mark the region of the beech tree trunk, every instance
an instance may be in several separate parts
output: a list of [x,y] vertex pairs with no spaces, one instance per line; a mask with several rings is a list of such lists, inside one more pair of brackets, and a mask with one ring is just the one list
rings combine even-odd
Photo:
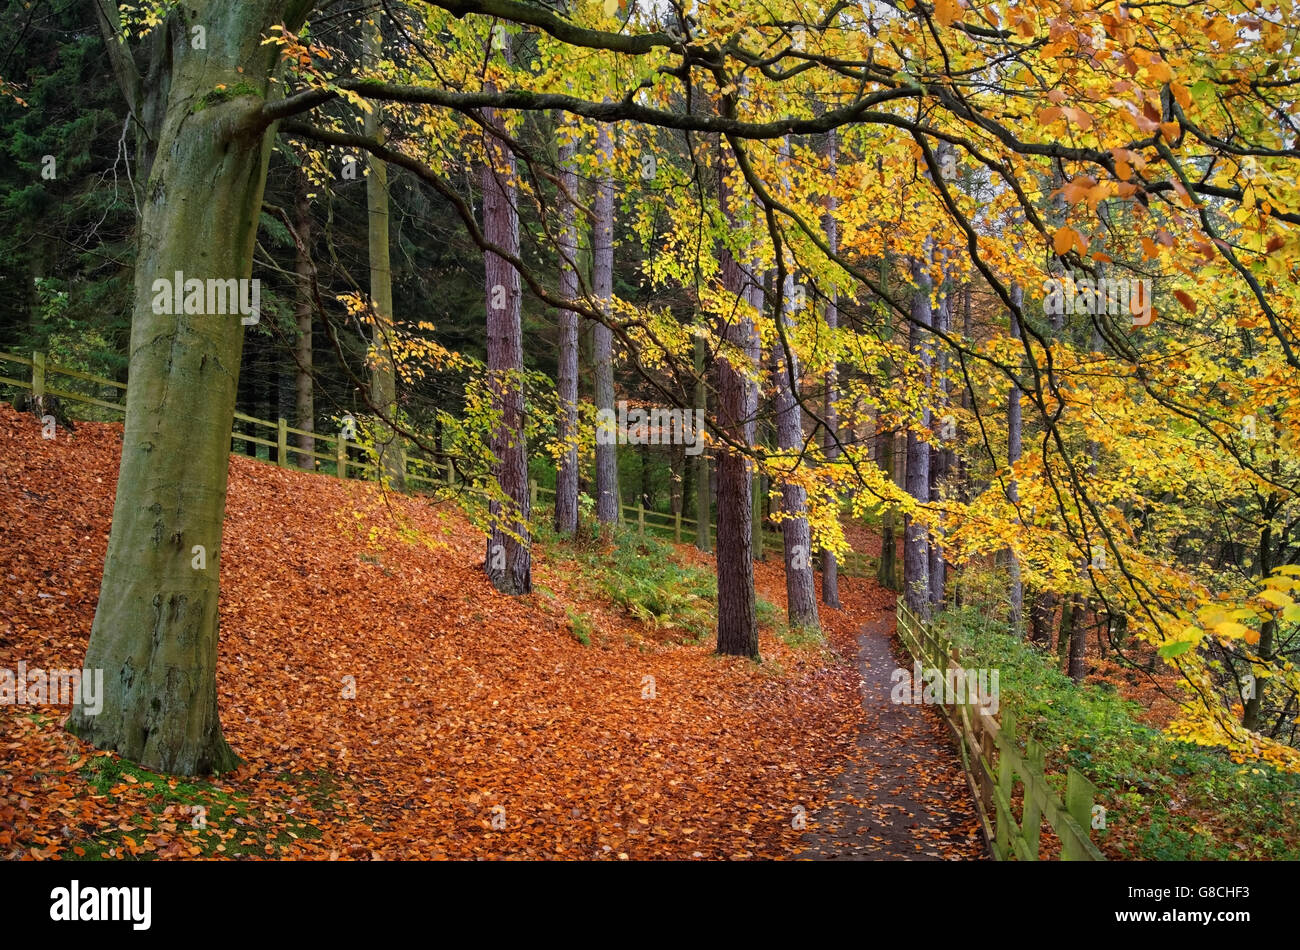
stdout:
[[[807,493],[802,486],[785,480],[781,486],[782,535],[787,596],[788,623],[792,627],[819,628],[815,580],[812,565],[811,532],[807,516]],[[774,345],[774,380],[777,441],[782,454],[798,456],[803,446],[802,415],[794,392],[800,376],[798,359],[791,346],[788,356],[779,339]],[[792,274],[786,274],[776,316],[783,327],[789,328],[795,293],[795,281]],[[789,142],[787,137],[782,156],[788,162]]]
[[[370,296],[375,324],[372,329],[370,364],[370,400],[380,417],[376,424],[375,443],[379,471],[392,489],[405,490],[405,452],[401,437],[387,420],[395,420],[397,410],[395,377],[394,322],[389,237],[389,200],[386,162],[370,155],[367,179],[368,234]],[[366,29],[366,57],[372,65],[380,61],[382,44],[376,11],[368,22]],[[383,142],[384,138],[382,105],[373,101],[364,119],[364,130],[367,137]]]
[[[312,220],[310,212],[309,185],[305,174],[300,174],[295,199],[295,227],[300,242],[295,255],[295,318],[297,333],[295,343],[296,371],[295,400],[295,426],[305,432],[314,433],[313,326],[313,306],[311,283],[315,270],[311,257],[312,237]],[[316,468],[314,435],[297,435],[297,446],[301,450],[300,467],[312,470]]]
[[[103,707],[97,716],[76,704],[66,727],[88,742],[154,770],[181,775],[228,771],[239,761],[222,734],[217,705],[218,580],[233,412],[244,330],[241,314],[154,313],[154,280],[173,280],[178,270],[188,279],[249,279],[274,129],[263,125],[259,114],[266,98],[279,95],[279,86],[270,82],[279,58],[278,49],[261,43],[275,23],[297,31],[311,3],[274,1],[239,3],[194,0],[172,10],[157,31],[169,50],[164,80],[149,85],[150,112],[161,119],[149,132],[158,146],[141,210],[125,427],[113,518],[97,610],[83,667],[104,670]],[[206,50],[191,48],[191,25],[206,26]],[[227,98],[210,95],[218,83],[235,92]]]
[[[484,254],[487,298],[487,360],[488,382],[500,420],[492,435],[491,449],[496,462],[493,473],[503,492],[510,510],[503,510],[503,502],[494,499],[488,504],[493,526],[488,538],[485,571],[498,591],[515,596],[531,592],[531,561],[529,537],[530,500],[524,427],[524,398],[522,382],[521,283],[519,274],[506,259],[489,250]],[[484,234],[488,242],[517,257],[519,251],[519,220],[517,204],[516,168],[513,153],[496,137],[485,133],[486,159],[482,175]],[[484,116],[489,126],[504,127],[495,110],[484,109]]]
[[[895,514],[893,508],[886,508],[882,514],[881,535],[881,551],[877,572],[877,582],[886,589],[893,590],[897,588],[897,558],[895,524]],[[876,434],[877,458],[878,465],[888,474],[890,482],[896,482],[895,443],[895,433],[891,431],[882,431]]]
[[[562,308],[559,317],[559,356],[557,376],[557,392],[559,403],[558,437],[564,447],[557,473],[554,516],[554,526],[557,534],[575,536],[578,528],[578,352],[579,318],[576,312]],[[559,294],[567,300],[575,299],[580,291],[577,270],[578,234],[574,199],[577,193],[577,176],[571,164],[577,146],[572,142],[564,142],[559,148],[560,184],[559,196],[561,228],[559,238],[560,270]]]
[[[613,295],[614,183],[612,176],[604,174],[599,181],[594,206],[595,219],[592,238],[593,254],[593,290],[605,313],[609,315]],[[618,523],[620,511],[616,444],[602,444],[598,442],[595,449],[597,492],[597,518],[603,526]],[[599,323],[594,327],[595,409],[614,412],[614,388],[612,346],[613,335],[609,327]],[[602,168],[612,168],[614,161],[614,146],[610,125],[599,124],[597,144],[602,156]]]

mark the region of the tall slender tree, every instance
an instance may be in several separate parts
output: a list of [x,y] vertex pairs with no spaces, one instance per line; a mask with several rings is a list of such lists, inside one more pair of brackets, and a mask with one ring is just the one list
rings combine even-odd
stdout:
[[[487,311],[487,370],[493,405],[498,417],[491,438],[495,477],[505,498],[490,500],[491,529],[487,540],[486,573],[495,587],[503,593],[517,595],[531,592],[530,505],[525,437],[521,310],[522,294],[520,274],[508,260],[491,249],[484,252]],[[487,243],[518,259],[520,247],[517,172],[514,154],[500,136],[505,136],[504,121],[495,108],[484,110],[485,127],[484,142],[486,155],[482,175],[483,207],[483,232]],[[507,38],[502,53],[510,63],[510,42]],[[488,83],[485,88],[495,92],[495,85]]]
[[[592,241],[593,253],[593,290],[599,304],[608,316],[613,297],[614,230],[614,208],[615,188],[612,170],[614,162],[614,145],[612,129],[607,123],[600,123],[597,130],[597,144],[602,172],[597,184]],[[618,479],[616,440],[601,439],[596,444],[596,468],[597,518],[603,526],[618,523],[621,510]],[[597,322],[593,332],[595,380],[595,402],[597,410],[612,413],[614,409],[614,383],[612,345],[612,331],[606,324]]]
[[[380,416],[376,424],[375,445],[380,470],[390,486],[400,491],[405,489],[405,453],[402,438],[391,423],[397,414],[394,321],[389,231],[390,223],[387,163],[375,156],[369,154],[367,181],[369,277],[372,329],[370,363],[370,401]],[[377,10],[367,22],[365,30],[365,58],[370,69],[377,69],[382,59],[382,37]],[[365,136],[382,143],[385,139],[382,105],[372,101],[364,119]]]
[[[717,505],[718,653],[759,658],[756,600],[754,584],[751,492],[753,466],[742,453],[723,446],[717,456]],[[754,445],[754,417],[758,396],[748,374],[758,362],[758,340],[751,318],[745,313],[726,317],[725,338],[742,355],[734,357],[751,365],[733,365],[732,357],[720,356],[716,363],[718,428],[726,435],[746,446]],[[720,253],[723,288],[753,308],[756,298],[761,305],[761,289],[752,270],[747,272],[724,244]],[[735,229],[737,222],[735,200],[727,186],[724,163],[719,161],[719,199],[726,219]]]
[[311,257],[313,226],[309,196],[309,183],[304,172],[297,176],[295,193],[294,218],[297,240],[295,254],[294,314],[297,334],[294,345],[296,367],[295,388],[295,427],[309,434],[297,436],[301,467],[314,469],[315,425],[313,358],[313,318],[314,310],[311,289],[315,269]]
[[[1022,392],[1014,380],[1008,389],[1007,412],[1008,446],[1008,463],[1014,469],[1022,454]],[[1010,623],[1012,630],[1023,632],[1023,607],[1024,595],[1021,565],[1015,550],[1008,550]],[[1019,340],[1021,336],[1019,321],[1017,314],[1023,304],[1023,288],[1018,283],[1012,287],[1010,294],[1013,306],[1010,316],[1010,331],[1013,339]],[[1020,499],[1014,471],[1007,480],[1007,498],[1014,506]]]
[[[803,485],[786,478],[781,485],[783,549],[787,594],[788,623],[793,627],[819,628],[815,580],[812,564],[811,534],[807,513],[807,493]],[[782,453],[802,454],[803,434],[802,415],[795,395],[800,376],[799,363],[792,344],[785,335],[791,327],[791,316],[797,303],[796,284],[793,272],[787,270],[781,290],[781,298],[775,310],[781,337],[774,346],[773,373],[777,442]],[[790,139],[786,136],[781,149],[781,162],[788,167],[790,158]]]
[[[563,449],[557,472],[554,517],[555,530],[561,535],[576,535],[578,526],[578,394],[579,320],[577,312],[561,307],[559,318],[559,355],[557,377],[557,392],[559,404],[558,437]],[[576,144],[573,140],[564,140],[559,147],[560,176],[558,200],[561,218],[559,241],[560,272],[559,293],[567,300],[576,299],[579,289],[577,266],[578,234],[575,203],[578,178],[573,166]]]
[[[826,371],[825,384],[823,451],[826,461],[833,462],[839,454],[837,402],[838,398],[838,376],[837,367],[833,361]],[[822,577],[822,603],[833,608],[840,608],[837,558],[832,551],[821,549]],[[826,210],[823,223],[827,244],[832,253],[838,253],[837,195],[830,193],[826,199]],[[838,292],[832,287],[827,296],[824,315],[827,328],[833,335],[838,325]],[[827,136],[827,154],[828,170],[832,178],[837,173],[838,147],[837,133],[833,130]]]
[[[930,616],[929,565],[929,543],[926,528],[909,515],[904,517],[903,564],[904,597],[908,607],[920,617]],[[915,288],[912,297],[909,333],[909,349],[918,367],[918,375],[928,379],[931,362],[928,336],[923,329],[931,326],[931,300],[932,280],[930,274],[931,241],[928,237],[923,244],[923,257],[910,260],[910,271]],[[930,444],[911,427],[907,432],[905,489],[912,498],[925,502],[929,500]],[[930,412],[927,407],[919,420],[921,429],[930,426]]]

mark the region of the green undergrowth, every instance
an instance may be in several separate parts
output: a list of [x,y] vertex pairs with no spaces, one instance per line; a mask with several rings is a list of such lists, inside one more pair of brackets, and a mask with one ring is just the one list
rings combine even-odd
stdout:
[[1226,752],[1172,739],[1136,720],[1142,708],[1121,696],[1110,683],[1076,685],[1056,668],[1053,657],[1010,635],[990,629],[978,610],[966,607],[941,614],[937,624],[953,641],[968,668],[999,670],[999,706],[1015,712],[1018,738],[1034,737],[1044,748],[1049,782],[1063,795],[1066,766],[1073,765],[1099,787],[1096,802],[1105,808],[1105,827],[1092,830],[1093,839],[1110,857],[1156,860],[1290,859],[1300,858],[1300,777],[1250,763],[1233,762]]
[[[126,802],[137,817],[113,826],[79,826],[88,836],[74,839],[72,846],[85,853],[73,852],[67,856],[87,860],[153,860],[175,840],[186,849],[182,857],[275,858],[298,840],[319,839],[323,834],[317,826],[294,815],[296,801],[317,813],[330,814],[338,787],[336,779],[328,773],[284,774],[279,777],[286,785],[285,806],[272,815],[240,793],[201,779],[174,778],[156,773],[114,756],[95,756],[78,770],[98,798],[108,799],[110,806]],[[161,834],[167,839],[165,843],[152,842],[150,837]]]
[[[537,540],[546,545],[552,568],[566,577],[576,590],[609,599],[639,621],[666,634],[669,641],[681,643],[702,642],[716,633],[717,588],[715,572],[702,567],[680,563],[673,545],[648,535],[641,535],[633,528],[614,528],[612,543],[604,544],[594,541],[561,539],[547,527],[539,527]],[[583,611],[567,610],[574,638],[586,645],[597,633],[590,618]],[[757,603],[759,624],[781,630],[783,617],[775,607],[760,598]]]

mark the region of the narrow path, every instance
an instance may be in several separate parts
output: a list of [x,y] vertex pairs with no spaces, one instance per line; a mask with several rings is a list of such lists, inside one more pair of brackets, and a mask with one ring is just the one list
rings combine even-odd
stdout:
[[896,704],[891,701],[892,672],[905,665],[893,637],[894,619],[892,612],[883,612],[864,625],[858,636],[858,666],[862,679],[862,701],[868,723],[859,735],[857,759],[840,775],[829,804],[810,817],[801,858],[816,860],[984,860],[987,856],[970,793],[946,726],[937,710],[921,705]]

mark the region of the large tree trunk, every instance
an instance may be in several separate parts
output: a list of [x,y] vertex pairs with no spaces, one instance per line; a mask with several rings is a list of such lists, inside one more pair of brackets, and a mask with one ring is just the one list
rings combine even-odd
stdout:
[[[160,30],[171,45],[167,81],[151,88],[166,90],[155,160],[141,213],[126,419],[116,498],[101,590],[84,667],[104,670],[103,710],[94,716],[78,703],[68,721],[68,729],[92,744],[159,771],[188,775],[228,770],[239,761],[222,735],[217,706],[218,580],[234,400],[243,339],[242,315],[155,313],[155,280],[187,279],[249,279],[273,133],[257,119],[265,98],[279,93],[270,80],[279,57],[278,48],[261,44],[273,23],[297,30],[309,3],[236,3],[193,0],[170,14]],[[206,27],[207,50],[191,49],[190,18]],[[218,85],[255,91],[214,100],[210,93]]]
[[[370,294],[373,320],[370,360],[370,401],[381,417],[376,424],[375,441],[379,473],[393,489],[405,490],[405,452],[401,437],[387,421],[396,419],[394,310],[393,305],[389,237],[389,200],[386,162],[369,155],[369,172],[367,178],[368,234]],[[379,12],[375,11],[366,27],[366,56],[372,67],[380,60],[382,42],[378,27]],[[382,106],[373,100],[364,119],[364,130],[367,137],[383,142],[384,138]]]
[[[614,183],[611,175],[605,174],[599,180],[594,207],[595,218],[592,237],[593,255],[593,290],[606,316],[610,316],[613,293]],[[599,439],[596,446],[597,516],[602,525],[612,525],[618,522],[621,510],[618,482],[617,457],[617,441],[605,445]],[[614,384],[612,350],[612,332],[608,326],[598,322],[594,330],[595,402],[597,411],[614,412]],[[614,146],[610,125],[601,123],[598,128],[597,144],[602,156],[602,168],[613,168]]]
[[[903,582],[905,603],[914,613],[922,617],[929,617],[929,586],[928,533],[908,515],[904,520]],[[912,299],[909,335],[909,348],[919,362],[922,376],[928,378],[930,360],[925,331],[931,324],[931,303],[930,298],[932,283],[929,273],[929,239],[925,243],[926,252],[923,259],[911,261],[911,273],[916,286]],[[930,445],[909,428],[907,435],[905,489],[912,497],[921,501],[929,501]],[[930,423],[928,408],[923,414],[920,425],[927,428]]]
[[[720,448],[717,457],[717,541],[718,623],[717,652],[759,659],[755,589],[754,585],[751,493],[752,466],[743,455],[729,448]],[[757,406],[757,391],[744,372],[753,367],[733,366],[729,359],[720,358],[716,364],[718,428],[725,436],[752,447],[755,433],[754,416]],[[745,274],[732,254],[724,247],[721,254],[723,288],[753,304],[756,297],[761,301],[761,287],[756,287],[753,276]],[[751,320],[729,316],[724,336],[754,364],[758,363],[758,340]],[[735,223],[721,163],[719,197],[728,220]]]
[[[313,328],[313,303],[311,285],[314,274],[314,267],[311,256],[312,238],[312,219],[310,211],[309,183],[304,173],[299,175],[295,200],[295,227],[299,242],[295,257],[295,317],[297,332],[295,343],[296,370],[295,403],[295,426],[305,432],[314,433]],[[300,453],[300,467],[312,470],[316,468],[314,435],[298,435],[297,442]]]
[[[833,362],[826,372],[824,416],[826,427],[823,433],[823,450],[826,461],[832,461],[839,456],[837,407],[837,368]],[[823,549],[821,553],[822,565],[822,603],[836,609],[841,606],[838,589],[838,564],[834,553]],[[838,224],[835,216],[838,204],[838,198],[833,194],[828,195],[823,225],[828,245],[832,252],[838,252]],[[825,323],[832,336],[837,327],[838,319],[837,291],[831,288],[825,309]],[[833,129],[828,135],[828,166],[831,177],[835,178],[837,163],[837,134]]]
[[[559,357],[557,377],[557,392],[559,403],[558,437],[564,447],[557,473],[554,516],[555,531],[562,535],[576,535],[578,526],[578,342],[579,324],[578,313],[562,308],[559,323]],[[560,205],[561,229],[559,243],[560,265],[559,294],[567,300],[575,299],[580,291],[577,270],[578,234],[574,201],[577,191],[577,174],[571,166],[576,147],[574,142],[564,142],[560,147],[560,192],[557,199]]]
[[[487,371],[495,410],[501,415],[491,437],[491,450],[496,461],[494,475],[504,494],[509,512],[498,499],[488,503],[493,527],[488,538],[485,571],[498,591],[516,596],[532,591],[529,534],[530,503],[524,423],[523,365],[521,323],[521,283],[519,274],[506,259],[489,250],[484,254],[487,298]],[[483,230],[486,241],[517,257],[520,248],[515,159],[512,152],[495,136],[485,133],[486,159],[483,170]],[[483,110],[489,126],[504,127],[495,110]]]

